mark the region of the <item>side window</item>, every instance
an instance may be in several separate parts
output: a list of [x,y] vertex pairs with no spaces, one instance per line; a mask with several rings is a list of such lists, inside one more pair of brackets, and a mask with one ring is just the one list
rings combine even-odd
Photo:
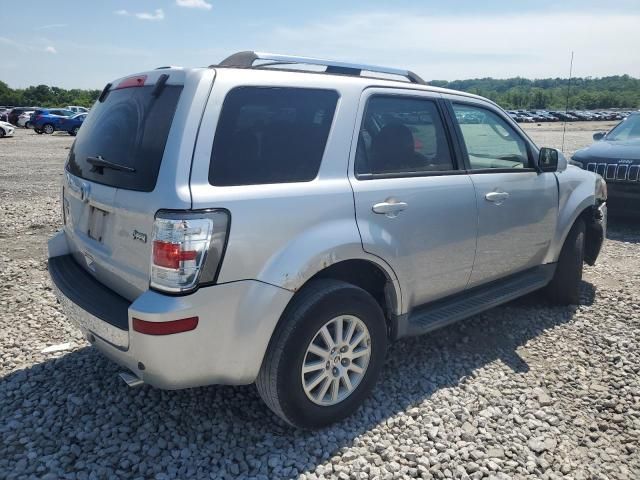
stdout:
[[459,104],[453,103],[453,107],[456,119],[459,125],[466,147],[470,164],[472,170],[485,169],[524,168],[529,167],[528,151],[525,142],[504,119],[490,110],[465,104]]
[[452,157],[444,128],[435,102],[431,100],[397,96],[373,96],[368,101],[360,131],[356,154],[355,169],[356,175],[379,174],[401,174],[406,173],[448,171],[454,169]]
[[337,92],[329,90],[293,88],[253,87],[238,87],[228,93],[223,105],[214,139],[209,171],[209,183],[216,186],[225,186],[282,183],[311,181],[317,176],[334,115],[338,98]]

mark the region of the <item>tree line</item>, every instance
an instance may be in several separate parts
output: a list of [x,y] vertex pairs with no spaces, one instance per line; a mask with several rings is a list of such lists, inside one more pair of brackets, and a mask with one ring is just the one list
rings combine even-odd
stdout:
[[[463,91],[484,96],[509,109],[564,109],[567,101],[567,92],[569,86],[569,109],[640,108],[640,79],[625,75],[597,78],[575,78],[571,79],[555,78],[532,80],[519,77],[507,79],[488,78],[448,81],[438,80],[427,82],[431,85]],[[100,90],[65,89],[44,85],[32,86],[22,89],[13,89],[0,80],[0,105],[62,107],[68,105],[91,106],[100,94]]]
[[62,107],[70,105],[89,107],[93,104],[100,94],[101,90],[65,89],[53,86],[42,85],[32,86],[22,89],[12,89],[4,82],[0,81],[0,105],[13,106],[31,106],[54,107]]
[[598,78],[575,78],[571,79],[555,78],[532,80],[524,78],[497,79],[489,78],[448,81],[433,80],[429,82],[430,85],[459,90],[487,97],[507,109],[537,109],[564,110],[567,103],[567,93],[569,92],[569,109],[591,109],[624,108],[632,109],[640,107],[640,79],[634,78],[627,75],[621,75]]

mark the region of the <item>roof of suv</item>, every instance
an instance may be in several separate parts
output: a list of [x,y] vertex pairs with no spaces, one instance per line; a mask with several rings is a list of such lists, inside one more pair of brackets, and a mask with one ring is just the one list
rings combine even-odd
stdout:
[[[274,70],[305,75],[335,75],[353,79],[354,83],[363,83],[369,86],[389,86],[397,88],[406,88],[461,95],[486,100],[482,97],[464,92],[429,86],[420,76],[409,70],[390,67],[351,63],[307,57],[302,57],[250,51],[243,51],[231,55],[217,65],[211,65],[210,68],[238,68],[248,70],[270,71]],[[387,77],[403,77],[407,80],[399,80]],[[318,71],[317,67],[324,67],[325,71]],[[255,62],[264,62],[256,66]],[[306,65],[308,69],[299,68]],[[309,66],[316,68],[310,70]]]
[[[495,103],[483,97],[465,92],[438,87],[430,86],[416,74],[410,71],[396,68],[342,62],[305,57],[298,57],[283,55],[248,51],[235,53],[216,65],[209,65],[211,69],[243,71],[250,76],[261,76],[268,72],[276,76],[286,75],[290,81],[294,78],[299,78],[302,84],[309,75],[335,76],[342,82],[358,84],[364,87],[383,87],[411,89],[447,94],[459,95]],[[160,67],[156,70],[202,70],[202,68],[184,69],[180,67]],[[264,63],[257,65],[253,64],[260,61]],[[401,80],[392,77],[405,77]],[[318,69],[324,67],[324,71]]]

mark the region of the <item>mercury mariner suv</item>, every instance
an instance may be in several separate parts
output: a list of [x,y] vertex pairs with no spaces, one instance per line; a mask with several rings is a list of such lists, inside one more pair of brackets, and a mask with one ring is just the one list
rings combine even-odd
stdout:
[[431,87],[410,71],[281,55],[241,52],[210,68],[162,68],[118,79],[106,85],[82,126],[68,155],[62,189],[63,229],[49,241],[49,272],[63,308],[95,347],[124,368],[123,379],[130,385],[145,383],[167,390],[215,384],[255,384],[266,404],[289,424],[305,428],[321,427],[353,413],[372,390],[382,368],[388,344],[401,338],[425,333],[544,287],[550,299],[561,304],[577,304],[583,264],[596,262],[606,231],[606,184],[599,175],[568,164],[558,150],[537,147],[501,107],[479,96]]

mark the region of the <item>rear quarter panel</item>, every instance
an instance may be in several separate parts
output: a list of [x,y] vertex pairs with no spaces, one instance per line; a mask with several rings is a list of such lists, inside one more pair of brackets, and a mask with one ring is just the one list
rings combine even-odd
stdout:
[[[313,76],[284,72],[247,72],[231,69],[219,69],[207,106],[194,156],[191,184],[194,209],[224,208],[231,212],[231,224],[227,247],[218,279],[218,284],[250,279],[255,279],[293,291],[300,289],[308,279],[321,270],[340,261],[350,259],[363,259],[371,261],[382,267],[396,287],[395,275],[384,261],[363,251],[360,237],[355,220],[353,194],[347,176],[349,156],[356,112],[362,88],[360,84],[334,76]],[[219,115],[226,95],[234,86],[264,86],[322,88],[338,91],[339,98],[320,169],[317,178],[309,182],[239,186],[211,186],[208,177],[211,152]]]

